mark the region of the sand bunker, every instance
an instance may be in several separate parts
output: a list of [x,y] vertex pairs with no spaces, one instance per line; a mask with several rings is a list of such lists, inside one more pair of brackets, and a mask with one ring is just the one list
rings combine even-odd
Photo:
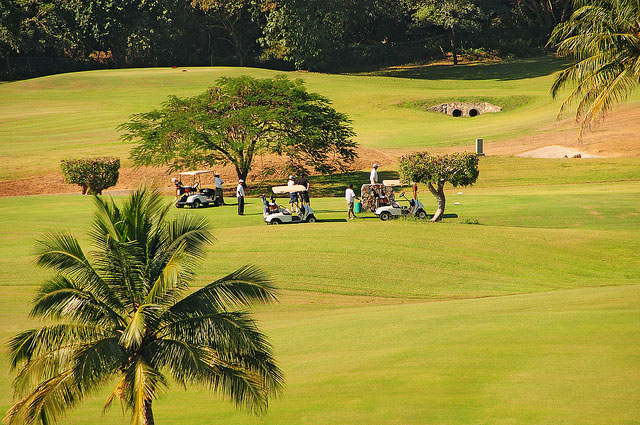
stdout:
[[603,156],[588,154],[576,149],[560,146],[547,146],[529,151],[516,155],[519,157],[542,158],[562,158],[566,157],[571,158],[579,154],[581,158],[603,158]]

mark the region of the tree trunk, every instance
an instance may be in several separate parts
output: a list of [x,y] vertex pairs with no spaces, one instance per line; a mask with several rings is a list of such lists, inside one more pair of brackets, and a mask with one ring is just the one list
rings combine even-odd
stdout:
[[246,182],[249,170],[243,170],[237,166],[235,166],[236,171],[238,178],[244,180],[246,184]]
[[145,400],[144,405],[144,407],[145,425],[154,425],[154,419],[152,409],[152,401],[150,400]]
[[444,191],[444,184],[439,182],[437,189],[430,183],[428,185],[429,191],[436,197],[437,203],[437,209],[430,221],[433,222],[438,222],[442,220],[444,213],[446,202]]
[[458,63],[456,47],[455,40],[455,36],[454,29],[450,27],[450,45],[453,58],[453,65],[457,65]]

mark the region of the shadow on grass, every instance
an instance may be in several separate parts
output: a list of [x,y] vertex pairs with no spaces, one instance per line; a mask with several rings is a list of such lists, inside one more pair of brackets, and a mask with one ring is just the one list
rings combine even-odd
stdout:
[[515,80],[545,76],[565,68],[570,63],[565,60],[547,57],[549,58],[539,58],[519,60],[511,62],[491,63],[481,63],[461,65],[427,65],[403,68],[390,68],[367,73],[368,75],[416,79],[437,80],[445,79],[454,80]]
[[[346,190],[349,184],[353,184],[356,193],[359,194],[361,184],[369,184],[369,173],[361,171],[353,171],[344,173],[337,173],[329,175],[323,175],[309,176],[311,202],[313,206],[313,197],[337,197],[344,196]],[[257,196],[264,194],[271,197],[271,187],[276,186],[282,186],[287,184],[286,180],[280,179],[278,180],[269,180],[262,182],[256,182],[251,184],[247,191],[248,196]],[[377,171],[381,180],[399,179],[399,174],[395,171]],[[288,199],[288,196],[279,196],[277,200]]]

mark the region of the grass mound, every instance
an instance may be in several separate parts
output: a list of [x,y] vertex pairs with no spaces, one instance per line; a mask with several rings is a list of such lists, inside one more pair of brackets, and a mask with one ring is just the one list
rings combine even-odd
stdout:
[[503,112],[508,112],[529,104],[535,100],[535,96],[523,95],[517,95],[515,96],[503,96],[499,97],[493,96],[482,97],[478,96],[463,97],[465,96],[442,97],[430,98],[414,101],[400,103],[399,106],[428,112],[430,107],[445,103],[477,103],[486,102],[501,107]]

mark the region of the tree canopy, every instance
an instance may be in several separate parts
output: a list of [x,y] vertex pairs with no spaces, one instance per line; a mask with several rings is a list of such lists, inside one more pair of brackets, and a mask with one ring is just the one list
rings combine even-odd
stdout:
[[439,221],[443,218],[446,202],[444,187],[447,182],[455,187],[472,185],[477,180],[479,173],[478,167],[479,159],[478,155],[474,153],[456,153],[445,155],[432,155],[427,152],[416,152],[400,157],[399,166],[401,180],[407,183],[425,183],[430,191],[437,199],[437,211],[430,221]]
[[256,157],[268,153],[286,156],[292,168],[304,169],[307,165],[324,174],[344,168],[356,157],[356,144],[352,139],[354,134],[347,116],[334,110],[326,97],[307,91],[301,80],[292,81],[283,76],[265,79],[260,79],[244,76],[235,78],[219,78],[218,85],[197,96],[188,98],[170,97],[159,110],[133,115],[130,122],[122,124],[120,128],[126,131],[122,139],[140,142],[130,153],[136,165],[167,165],[172,170],[193,169],[198,167],[231,164],[235,167],[238,177],[245,180]]
[[572,57],[577,61],[558,74],[551,88],[552,93],[555,98],[563,86],[570,84],[576,85],[562,104],[560,112],[577,99],[576,121],[580,123],[580,133],[594,121],[603,116],[612,105],[628,96],[640,83],[640,3],[636,0],[576,0],[577,9],[566,22],[559,24],[552,33],[549,43],[556,46],[560,54]]
[[434,1],[429,0],[117,0],[4,0],[0,2],[0,78],[32,77],[49,73],[105,67],[236,65],[288,69],[294,68],[324,71],[354,67],[441,59],[445,51],[477,53],[478,49],[501,56],[529,56],[542,53],[554,26],[568,17],[571,12],[571,0],[490,0],[463,2],[459,0]]
[[482,22],[482,10],[472,2],[465,0],[417,0],[414,15],[415,22],[422,25],[431,24],[439,26],[445,29],[448,33],[450,46],[454,65],[458,64],[456,36],[459,30],[474,31],[479,30]]
[[188,289],[212,236],[208,225],[203,218],[187,215],[169,220],[169,207],[158,192],[138,189],[120,206],[95,196],[96,212],[89,235],[95,250],[86,254],[77,239],[66,233],[50,234],[38,242],[37,264],[55,273],[38,290],[31,314],[53,323],[19,333],[9,342],[11,367],[19,371],[13,383],[18,400],[8,412],[3,423],[10,425],[51,424],[67,409],[73,407],[97,389],[111,382],[116,383],[105,403],[105,410],[116,398],[131,412],[131,424],[153,425],[152,404],[161,391],[168,386],[167,375],[183,386],[190,384],[204,385],[214,392],[226,395],[236,404],[259,412],[266,410],[268,398],[281,388],[283,377],[273,358],[269,343],[245,308],[256,303],[267,303],[276,300],[275,288],[268,276],[254,266],[245,266],[193,292]]

